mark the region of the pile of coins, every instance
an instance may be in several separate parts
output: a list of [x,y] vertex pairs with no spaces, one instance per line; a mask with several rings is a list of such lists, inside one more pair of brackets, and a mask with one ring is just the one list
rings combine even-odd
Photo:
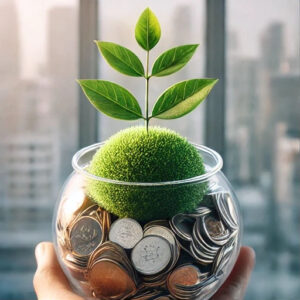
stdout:
[[112,242],[108,241],[102,244],[91,256],[88,262],[87,270],[88,274],[88,280],[90,284],[92,295],[96,297],[103,298],[123,299],[135,294],[136,293],[137,279],[136,274],[128,258],[126,253],[122,247]]
[[206,195],[202,206],[190,213],[176,215],[170,220],[155,220],[143,225],[131,218],[117,218],[101,208],[85,197],[74,212],[72,218],[67,225],[58,218],[57,225],[57,242],[63,265],[73,278],[77,279],[83,293],[88,297],[102,299],[133,299],[137,300],[156,299],[186,299],[205,298],[219,282],[233,254],[238,249],[239,221],[229,193],[222,192]]

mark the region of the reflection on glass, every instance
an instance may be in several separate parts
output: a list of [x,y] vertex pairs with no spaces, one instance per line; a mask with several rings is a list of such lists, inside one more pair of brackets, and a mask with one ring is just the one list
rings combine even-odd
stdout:
[[297,299],[300,292],[300,239],[299,235],[300,163],[299,151],[300,147],[300,109],[299,24],[299,1],[295,0],[286,2],[282,1],[233,1],[228,1],[227,32],[227,128],[226,132],[227,146],[226,152],[227,174],[234,184],[244,212],[245,228],[244,243],[255,248],[257,255],[257,263],[246,299]]
[[[140,0],[130,1],[130,6],[126,1],[110,0],[100,1],[99,15],[99,40],[111,41],[122,45],[137,53],[143,63],[146,61],[146,52],[136,43],[134,35],[134,28],[140,14],[146,7],[150,6],[159,19],[161,24],[162,34],[161,39],[157,45],[150,53],[150,67],[161,53],[173,47],[185,44],[192,44],[199,43],[200,45],[190,63],[177,73],[170,76],[150,79],[150,96],[149,111],[151,112],[155,101],[162,92],[171,85],[180,81],[188,79],[204,77],[205,47],[205,6],[204,8],[205,1],[191,0],[167,0],[163,1],[155,0],[150,1],[144,0]],[[171,128],[177,131],[190,140],[196,143],[203,143],[204,109],[204,103],[200,107],[187,116],[176,120],[168,120],[166,121],[154,119],[150,120],[150,125],[158,125]],[[145,84],[143,78],[128,77],[112,70],[99,54],[100,68],[100,79],[109,80],[117,83],[125,87],[135,95],[139,102],[141,107],[145,107],[144,102]],[[104,140],[119,130],[134,125],[143,125],[143,122],[136,122],[118,121],[101,114],[99,127],[100,131],[100,139]]]
[[40,240],[51,240],[51,223],[53,207],[61,181],[69,173],[71,154],[75,152],[77,144],[77,89],[74,79],[77,73],[77,1],[36,1],[0,0],[0,7],[0,156],[0,258],[0,299],[34,299],[32,280],[35,264],[33,252],[35,244]]

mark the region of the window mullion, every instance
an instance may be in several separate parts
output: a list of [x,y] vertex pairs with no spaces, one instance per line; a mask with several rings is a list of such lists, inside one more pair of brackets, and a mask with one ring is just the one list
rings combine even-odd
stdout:
[[[80,0],[79,21],[79,78],[86,79],[93,78],[97,78],[98,74],[98,64],[97,60],[98,56],[97,49],[92,41],[98,37],[98,0]],[[80,88],[79,91],[79,148],[83,147],[96,142],[98,139],[98,125],[97,119],[98,115],[96,110],[87,100]]]
[[225,10],[226,0],[206,0],[206,55],[207,59],[206,66],[206,77],[219,78],[219,81],[211,93],[206,102],[206,118],[205,141],[207,145],[220,153],[224,158],[225,154],[225,76],[225,29]]

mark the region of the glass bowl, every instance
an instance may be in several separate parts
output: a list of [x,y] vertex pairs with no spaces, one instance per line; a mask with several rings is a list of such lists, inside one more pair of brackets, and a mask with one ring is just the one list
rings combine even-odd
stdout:
[[[124,182],[95,176],[86,171],[93,156],[105,143],[98,143],[82,149],[75,154],[72,161],[74,170],[66,181],[56,206],[53,219],[53,238],[58,259],[61,266],[75,292],[87,299],[209,299],[219,288],[230,274],[238,255],[241,243],[242,223],[238,202],[231,185],[221,170],[223,164],[221,156],[210,148],[200,145],[193,144],[203,159],[205,167],[205,174],[199,176],[182,180],[162,182]],[[148,219],[143,221],[136,220],[127,216],[120,218],[100,207],[93,199],[92,185],[101,197],[112,200],[117,205],[121,205],[123,196],[129,199],[140,196],[142,208],[136,207],[146,216],[150,206],[159,205],[162,217],[172,209],[163,204],[166,197],[183,204],[187,198],[200,199],[197,208],[192,211],[179,213],[165,218]]]

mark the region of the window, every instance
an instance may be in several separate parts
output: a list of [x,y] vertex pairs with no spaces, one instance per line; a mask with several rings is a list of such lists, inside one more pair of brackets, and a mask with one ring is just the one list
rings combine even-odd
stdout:
[[29,0],[30,1],[1,0],[0,5],[0,112],[0,159],[1,163],[0,180],[0,299],[35,299],[32,287],[32,278],[35,267],[33,251],[36,243],[43,240],[51,240],[51,224],[54,204],[64,180],[71,170],[70,162],[72,155],[77,150],[77,101],[77,87],[75,81],[78,72],[77,44],[78,40],[77,1]]
[[300,272],[299,204],[300,194],[300,159],[299,155],[300,145],[300,108],[299,23],[299,0],[283,1],[239,1],[229,0],[227,4],[227,69],[226,152],[227,174],[234,186],[240,201],[244,217],[245,234],[243,242],[255,248],[257,256],[257,263],[248,292],[248,299],[297,299],[300,292],[299,276]]
[[[144,109],[144,79],[124,76],[110,68],[100,55],[90,55],[90,45],[96,51],[93,39],[116,42],[130,48],[144,61],[145,54],[135,41],[133,29],[138,16],[144,8],[150,5],[160,21],[162,29],[161,41],[151,52],[150,66],[160,53],[174,46],[196,42],[201,44],[191,62],[179,72],[167,77],[150,79],[150,112],[157,97],[170,85],[187,78],[206,77],[205,70],[222,70],[223,58],[225,54],[226,73],[208,75],[225,79],[225,96],[225,112],[223,108],[224,92],[212,92],[210,105],[203,104],[189,115],[177,120],[151,120],[149,125],[158,125],[172,128],[196,143],[217,145],[224,156],[225,166],[224,170],[238,195],[244,218],[244,244],[254,247],[258,261],[245,299],[270,300],[297,299],[300,292],[300,203],[300,109],[299,0],[267,0],[263,1],[229,0],[223,2],[208,0],[133,0],[129,1],[111,0],[26,0],[0,0],[0,234],[0,298],[24,300],[35,298],[32,286],[32,277],[35,270],[33,251],[35,244],[42,240],[51,240],[51,222],[54,204],[60,189],[71,170],[71,158],[79,147],[107,138],[122,128],[143,123],[114,120],[100,113],[97,121],[89,117],[92,110],[75,82],[75,78],[95,78],[95,66],[99,66],[99,78],[116,82],[124,86],[134,94]],[[206,34],[223,46],[221,19],[225,17],[225,53],[220,46],[209,53],[204,53],[207,45]],[[89,132],[98,127],[98,138]],[[206,28],[207,15],[212,23]],[[205,132],[217,133],[204,137]],[[79,47],[86,52],[83,57]]]

